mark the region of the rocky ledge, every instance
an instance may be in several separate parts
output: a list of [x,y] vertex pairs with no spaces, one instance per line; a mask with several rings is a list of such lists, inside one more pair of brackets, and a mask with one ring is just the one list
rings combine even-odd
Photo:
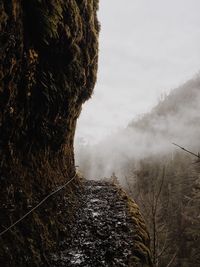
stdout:
[[108,267],[113,266],[151,266],[149,248],[149,238],[137,206],[120,188],[120,187],[110,182],[104,181],[85,181],[81,198],[81,204],[76,213],[76,223],[73,224],[68,238],[61,241],[59,252],[55,252],[52,256],[52,266],[86,266],[90,267],[101,266]]

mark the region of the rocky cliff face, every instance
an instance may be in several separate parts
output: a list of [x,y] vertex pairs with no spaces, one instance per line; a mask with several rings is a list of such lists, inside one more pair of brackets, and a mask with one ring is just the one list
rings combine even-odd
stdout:
[[[1,18],[0,30],[1,50],[0,54],[2,61],[0,72],[1,79],[0,96],[0,216],[0,233],[42,200],[47,195],[53,190],[67,181],[75,175],[73,144],[76,120],[80,113],[82,103],[91,96],[96,79],[98,52],[98,37],[99,27],[96,15],[98,4],[98,0],[2,0],[0,4]],[[0,266],[9,267],[40,266],[52,266],[49,255],[58,248],[59,242],[69,235],[74,216],[80,201],[81,187],[80,179],[76,178],[67,188],[44,204],[5,234],[0,236]],[[140,247],[135,250],[136,257],[142,258],[148,250],[148,235],[145,230],[145,239],[141,241],[145,248]],[[137,211],[133,217],[140,222],[140,216]],[[143,226],[137,228],[143,237]],[[135,247],[138,243],[138,234],[135,239]]]
[[[80,112],[81,104],[90,97],[96,80],[98,45],[97,46],[98,28],[98,23],[96,17],[97,4],[94,4],[95,1],[50,1],[40,0],[20,1],[10,0],[1,2],[1,30],[2,54],[3,65],[1,70],[2,84],[0,95],[1,107],[0,120],[1,134],[0,138],[1,146],[11,154],[22,150],[27,153],[38,151],[38,149],[43,151],[48,149],[56,153],[60,152],[67,149],[71,151],[76,120]],[[69,167],[73,165],[69,162]]]
[[[98,49],[98,35],[99,27],[96,16],[99,1],[87,0],[72,0],[68,1],[62,0],[32,0],[28,1],[4,0],[0,2],[1,18],[1,56],[2,62],[0,73],[2,80],[0,91],[0,182],[1,188],[0,205],[1,223],[0,227],[1,231],[21,216],[32,206],[40,200],[56,186],[61,184],[74,174],[73,142],[76,120],[80,113],[82,103],[90,97],[96,80]],[[1,266],[25,266],[29,263],[33,266],[47,266],[45,253],[52,246],[52,242],[61,229],[59,217],[56,213],[54,207],[50,205],[42,217],[42,211],[36,212],[1,238],[0,243]],[[73,187],[70,199],[72,199],[75,191]]]

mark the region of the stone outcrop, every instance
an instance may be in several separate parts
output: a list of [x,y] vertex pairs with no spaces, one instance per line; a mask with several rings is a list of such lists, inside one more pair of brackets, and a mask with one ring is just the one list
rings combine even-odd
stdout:
[[[2,63],[0,71],[1,80],[0,95],[0,185],[1,189],[0,200],[0,232],[16,220],[53,189],[74,175],[74,162],[73,141],[77,117],[80,113],[82,103],[91,96],[96,79],[98,52],[98,35],[99,27],[96,15],[99,1],[87,0],[47,0],[4,0],[0,2],[1,18],[0,28],[1,32],[1,57]],[[55,214],[55,203],[49,206],[43,218],[43,211],[36,212],[1,238],[0,243],[0,256],[1,266],[25,266],[25,262],[32,266],[47,266],[45,254],[52,246],[61,227],[63,219]],[[76,192],[69,188],[65,195],[71,195],[71,200]],[[54,202],[60,200],[58,195]],[[49,223],[47,217],[51,218]]]

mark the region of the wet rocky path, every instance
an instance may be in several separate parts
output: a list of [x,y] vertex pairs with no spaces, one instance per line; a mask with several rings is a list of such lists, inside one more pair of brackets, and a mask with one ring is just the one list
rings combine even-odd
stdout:
[[134,247],[135,239],[138,229],[135,229],[136,225],[134,224],[131,216],[128,210],[127,205],[116,186],[111,183],[103,181],[86,181],[84,184],[84,188],[81,201],[82,203],[76,214],[76,222],[72,227],[69,237],[60,244],[60,251],[52,256],[53,264],[54,267],[69,266],[101,267],[122,266],[149,266],[142,263],[140,252],[140,249]]

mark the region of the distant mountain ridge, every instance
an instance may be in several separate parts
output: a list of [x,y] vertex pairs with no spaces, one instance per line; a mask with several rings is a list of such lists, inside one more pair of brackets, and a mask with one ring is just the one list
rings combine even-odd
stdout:
[[[133,127],[140,128],[145,125],[146,126],[150,126],[152,119],[159,118],[165,118],[170,115],[177,116],[177,115],[181,115],[184,111],[190,109],[194,110],[193,109],[197,111],[200,105],[200,74],[194,78],[188,81],[181,86],[177,88],[172,90],[169,94],[164,97],[164,99],[159,102],[150,112],[146,113],[143,115],[138,119],[134,120],[129,123],[128,127],[135,128]],[[198,111],[196,114],[196,118],[200,118]]]

